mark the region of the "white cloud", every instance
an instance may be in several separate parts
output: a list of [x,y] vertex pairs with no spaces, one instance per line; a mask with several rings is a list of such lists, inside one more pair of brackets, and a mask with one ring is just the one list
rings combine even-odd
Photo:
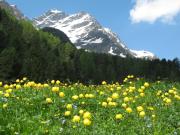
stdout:
[[130,15],[131,20],[133,23],[146,22],[153,23],[158,20],[159,20],[163,22],[167,22],[169,23],[173,21],[174,17],[180,13],[180,0],[136,0],[135,5],[133,8],[132,10],[131,8]]

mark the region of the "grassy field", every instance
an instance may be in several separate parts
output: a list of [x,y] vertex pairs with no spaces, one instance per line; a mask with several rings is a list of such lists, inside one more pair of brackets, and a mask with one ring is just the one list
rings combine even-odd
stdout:
[[0,82],[0,135],[40,135],[47,134],[56,135],[60,134],[67,135],[139,135],[176,135],[180,134],[180,83],[167,83],[158,81],[156,82],[147,82],[143,79],[135,78],[132,76],[128,76],[122,84],[117,83],[111,84],[107,84],[104,80],[101,85],[91,85],[87,86],[79,83],[71,84],[66,84],[53,80],[44,84],[36,83],[32,81],[28,81],[26,77],[21,80],[17,79],[15,83],[7,84]]

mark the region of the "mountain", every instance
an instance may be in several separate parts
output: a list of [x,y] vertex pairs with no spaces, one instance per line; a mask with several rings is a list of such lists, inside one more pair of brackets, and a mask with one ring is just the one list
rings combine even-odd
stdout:
[[25,17],[17,7],[16,5],[11,5],[4,0],[0,0],[0,8],[3,8],[7,10],[13,14],[17,19],[27,19],[27,17]]
[[[33,23],[36,27],[41,28],[49,27],[57,29],[63,32],[64,33],[63,35],[67,35],[71,41],[71,42],[75,44],[76,48],[81,49],[81,48],[87,50],[85,51],[90,51],[99,53],[103,53],[120,56],[125,58],[125,57],[129,56],[130,57],[140,58],[151,59],[156,59],[156,57],[153,53],[146,51],[138,51],[129,49],[120,39],[117,34],[113,33],[109,28],[105,28],[99,24],[97,20],[92,16],[89,14],[85,12],[81,12],[76,14],[69,15],[61,11],[54,9],[55,10],[50,10],[41,16],[34,19],[33,18]],[[4,8],[13,14],[18,19],[24,19],[28,20],[28,18],[23,15],[16,5],[12,5],[8,4],[5,0],[0,0],[0,8]],[[53,34],[51,30],[50,30],[52,34]],[[62,35],[62,34],[59,33],[58,34]]]
[[50,10],[41,16],[34,19],[33,20],[34,25],[39,28],[50,27],[58,29],[62,31],[70,38],[71,42],[75,44],[76,48],[81,49],[81,48],[90,51],[99,53],[103,53],[125,57],[129,56],[130,57],[140,58],[151,59],[156,59],[155,55],[150,52],[146,51],[135,51],[128,48],[120,39],[117,34],[113,33],[109,28],[104,28],[94,17],[89,14],[85,12],[80,12],[75,14],[69,15],[61,11],[54,9],[55,10]]

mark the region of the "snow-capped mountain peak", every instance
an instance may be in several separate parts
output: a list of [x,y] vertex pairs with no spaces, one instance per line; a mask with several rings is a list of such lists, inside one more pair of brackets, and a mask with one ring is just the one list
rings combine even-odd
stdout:
[[[79,49],[83,49],[86,51],[91,52],[104,53],[114,55],[116,55],[124,58],[128,56],[136,58],[141,58],[152,59],[157,58],[153,53],[145,51],[137,51],[128,49],[128,47],[120,40],[119,36],[110,29],[109,28],[105,28],[99,24],[99,23],[93,16],[86,12],[81,12],[73,14],[66,14],[65,12],[57,10],[58,9],[51,9],[39,17],[36,18],[32,20],[35,27],[39,28],[50,27],[58,29],[62,31],[68,36],[72,43],[74,43],[78,50]],[[29,20],[28,18],[23,15],[17,7],[16,5],[10,5],[4,0],[0,0],[0,8],[4,8],[9,10],[11,13],[15,15],[17,19],[24,19]]]
[[35,19],[34,20],[34,24],[39,26],[41,28],[46,27],[50,25],[52,25],[62,19],[68,16],[67,14],[63,12],[56,9],[51,9],[53,10],[50,10],[45,13],[40,17],[37,19],[39,20]]
[[41,16],[34,19],[33,21],[34,25],[38,27],[39,28],[50,27],[58,29],[62,31],[70,38],[71,42],[75,44],[75,46],[79,49],[86,49],[84,50],[100,53],[105,53],[122,57],[126,57],[145,58],[149,57],[150,59],[155,58],[149,53],[144,52],[142,53],[141,51],[141,55],[140,57],[140,52],[138,53],[129,49],[128,48],[120,39],[118,35],[113,32],[109,28],[105,28],[99,24],[99,23],[93,16],[86,12],[81,12],[69,15],[63,12],[56,9],[52,9],[54,10],[50,10]]

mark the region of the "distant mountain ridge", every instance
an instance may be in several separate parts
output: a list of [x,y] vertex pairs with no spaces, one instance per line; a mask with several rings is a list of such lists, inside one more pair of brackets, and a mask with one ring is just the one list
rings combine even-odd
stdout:
[[23,15],[25,14],[21,14],[23,13],[18,9],[16,5],[9,5],[9,3],[4,0],[0,0],[0,8],[4,8],[8,10],[15,16],[16,16],[17,19],[29,19]]
[[100,24],[94,17],[89,14],[85,12],[80,12],[75,14],[69,15],[63,12],[56,9],[55,9],[47,11],[47,12],[41,16],[34,19],[33,20],[34,25],[40,28],[49,27],[55,28],[60,30],[64,32],[70,39],[75,45],[78,49],[82,48],[89,51],[100,53],[105,53],[113,55],[117,55],[125,58],[126,57],[144,58],[147,59],[155,59],[156,57],[153,53],[146,51],[134,51],[128,48],[120,39],[117,34],[113,33],[109,28],[105,28],[102,26]]
[[[120,39],[117,34],[113,33],[109,28],[105,28],[99,24],[99,23],[94,17],[89,14],[85,12],[80,12],[75,14],[69,15],[64,12],[55,9],[47,11],[44,15],[43,13],[43,15],[32,20],[32,21],[35,26],[36,27],[40,28],[51,27],[59,30],[63,32],[68,36],[72,43],[74,43],[77,49],[84,49],[87,51],[99,53],[104,53],[114,55],[116,55],[124,58],[129,57],[137,58],[150,59],[154,59],[158,58],[152,53],[147,51],[142,51],[132,50],[127,47]],[[0,6],[1,8],[5,8],[7,9],[12,13],[19,19],[27,19],[15,5],[9,5],[5,0],[1,0],[0,2]]]

